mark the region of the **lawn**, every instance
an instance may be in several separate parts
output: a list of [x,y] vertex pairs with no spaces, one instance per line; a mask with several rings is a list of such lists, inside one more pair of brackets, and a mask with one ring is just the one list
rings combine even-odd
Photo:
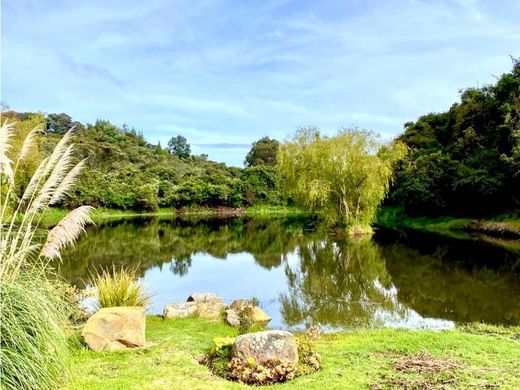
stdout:
[[[403,388],[432,389],[494,388],[513,389],[520,388],[520,340],[513,337],[520,332],[520,327],[510,328],[475,325],[454,330],[438,332],[428,331],[411,331],[391,329],[365,330],[320,336],[315,349],[322,355],[323,371],[272,387],[283,389],[399,389]],[[210,347],[213,337],[237,335],[235,329],[218,322],[196,318],[191,319],[163,320],[158,317],[147,317],[147,337],[154,345],[142,350],[112,353],[95,353],[78,346],[73,349],[71,365],[72,375],[65,388],[74,389],[244,389],[248,386],[226,381],[213,375],[195,359]]]

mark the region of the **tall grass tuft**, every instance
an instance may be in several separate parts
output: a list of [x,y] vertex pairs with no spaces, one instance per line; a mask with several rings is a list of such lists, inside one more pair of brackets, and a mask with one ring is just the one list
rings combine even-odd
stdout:
[[142,285],[137,279],[138,275],[138,271],[137,267],[131,268],[122,267],[118,270],[113,266],[112,270],[106,269],[94,276],[91,281],[97,295],[97,303],[98,307],[102,308],[120,306],[140,306],[144,307],[148,306],[151,300],[151,295]]
[[12,139],[17,135],[13,124],[3,122],[0,127],[0,278],[1,282],[0,301],[0,344],[1,371],[0,382],[3,389],[50,389],[59,387],[66,374],[68,347],[67,343],[68,321],[71,311],[60,291],[60,283],[52,273],[49,262],[59,257],[60,249],[73,243],[91,220],[89,214],[92,208],[85,206],[74,210],[55,227],[42,242],[40,238],[41,232],[38,228],[43,213],[53,204],[59,201],[71,187],[84,162],[73,165],[72,129],[66,133],[58,143],[51,155],[40,163],[22,194],[16,193],[20,187],[16,181],[17,173],[35,142],[36,136],[42,129],[36,128],[27,135],[19,151],[12,150]]

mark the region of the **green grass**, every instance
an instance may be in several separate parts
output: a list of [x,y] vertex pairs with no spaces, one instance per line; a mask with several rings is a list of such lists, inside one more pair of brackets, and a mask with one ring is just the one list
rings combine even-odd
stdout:
[[262,205],[257,206],[253,206],[245,209],[245,215],[252,217],[259,217],[282,216],[308,216],[311,214],[295,207],[291,206],[282,206]]
[[[476,218],[459,218],[451,216],[429,217],[411,217],[405,214],[401,207],[384,207],[379,210],[377,218],[377,224],[384,227],[393,228],[408,228],[432,232],[444,233],[442,232],[471,231],[470,225]],[[520,230],[520,218],[514,215],[504,214],[488,219],[480,220],[483,224],[498,225],[504,228],[512,231],[516,230]]]
[[[518,353],[520,341],[512,338],[513,334],[520,333],[520,328],[501,328],[490,326],[467,326],[461,329],[441,332],[386,329],[322,335],[316,346],[316,351],[322,355],[323,370],[274,387],[282,389],[347,389],[388,388],[389,383],[414,383],[418,381],[429,381],[438,385],[442,380],[449,379],[448,388],[482,388],[488,385],[497,385],[507,389],[520,388],[520,357]],[[146,349],[125,352],[97,353],[80,348],[73,351],[72,364],[72,376],[65,389],[245,389],[251,387],[226,381],[210,373],[207,368],[198,364],[196,358],[210,348],[214,337],[236,335],[236,330],[223,324],[197,318],[173,320],[163,320],[157,317],[147,317],[147,338],[155,344]],[[461,366],[454,371],[437,374],[419,373],[410,374],[396,371],[392,364],[397,358],[425,351],[441,360],[450,359]]]
[[[92,218],[95,223],[100,223],[112,219],[135,217],[142,216],[165,217],[171,217],[176,214],[174,210],[165,208],[152,212],[128,210],[118,210],[99,208],[92,211]],[[40,227],[45,228],[49,228],[55,226],[70,210],[55,208],[50,208],[43,215]]]
[[[201,207],[184,208],[180,210],[176,210],[168,208],[163,208],[153,212],[129,210],[118,210],[101,208],[95,209],[92,213],[92,218],[95,223],[101,223],[105,221],[113,219],[139,217],[149,217],[170,218],[174,216],[178,213],[182,215],[206,216],[219,215],[226,213],[233,214],[243,214],[255,218],[271,217],[294,216],[304,216],[309,214],[294,207],[282,206],[256,206],[244,209],[216,209]],[[49,228],[55,226],[67,214],[69,210],[57,208],[51,208],[44,213],[40,226],[43,228]]]

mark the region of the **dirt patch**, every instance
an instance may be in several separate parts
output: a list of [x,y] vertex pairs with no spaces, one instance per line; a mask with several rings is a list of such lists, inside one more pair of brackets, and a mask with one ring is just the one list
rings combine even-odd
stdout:
[[448,358],[440,358],[432,356],[428,352],[422,351],[415,355],[407,355],[393,361],[393,368],[397,371],[407,373],[437,373],[445,371],[451,371],[460,368],[460,364]]

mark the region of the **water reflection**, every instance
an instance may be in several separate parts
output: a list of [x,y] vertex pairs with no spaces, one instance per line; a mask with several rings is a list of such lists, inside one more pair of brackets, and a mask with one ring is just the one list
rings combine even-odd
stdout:
[[431,236],[394,237],[381,231],[371,240],[354,242],[337,238],[315,229],[311,221],[299,219],[254,220],[246,218],[212,219],[202,220],[136,219],[112,222],[91,228],[74,249],[67,251],[59,272],[77,286],[85,286],[89,274],[113,265],[138,265],[143,280],[156,294],[151,312],[161,312],[164,304],[184,298],[193,291],[209,291],[219,293],[226,300],[255,295],[272,318],[272,327],[297,328],[309,323],[318,323],[331,329],[360,326],[395,326],[440,328],[452,326],[452,321],[469,322],[478,321],[512,324],[520,324],[520,292],[519,273],[514,268],[518,261],[518,254],[480,243],[441,239]]

